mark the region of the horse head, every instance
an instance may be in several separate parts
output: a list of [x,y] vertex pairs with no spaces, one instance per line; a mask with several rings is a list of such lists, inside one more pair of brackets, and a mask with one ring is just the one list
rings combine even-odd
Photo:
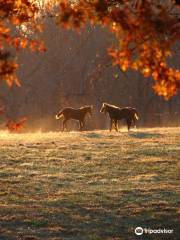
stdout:
[[103,103],[101,108],[100,111],[102,113],[106,113],[107,111],[107,104],[105,103]]
[[63,114],[63,111],[59,111],[55,116],[55,119],[58,120],[63,117],[62,112]]
[[93,107],[91,104],[91,106],[87,106],[87,111],[92,118],[92,113]]

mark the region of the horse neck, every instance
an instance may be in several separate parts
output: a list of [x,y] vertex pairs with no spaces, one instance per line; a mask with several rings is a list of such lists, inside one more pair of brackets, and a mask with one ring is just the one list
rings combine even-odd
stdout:
[[106,107],[108,113],[110,114],[113,110],[114,109],[109,106]]
[[115,108],[111,107],[108,106],[107,111],[110,117],[114,116],[114,114],[116,110]]
[[84,115],[86,115],[88,112],[88,108],[84,108],[81,110]]

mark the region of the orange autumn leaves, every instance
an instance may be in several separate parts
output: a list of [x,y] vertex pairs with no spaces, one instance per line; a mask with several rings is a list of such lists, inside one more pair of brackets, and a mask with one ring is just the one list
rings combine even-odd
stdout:
[[8,121],[6,124],[6,126],[10,132],[19,132],[23,130],[25,128],[24,125],[27,120],[27,119],[28,118],[25,117],[21,118],[21,119],[17,121],[9,120]]
[[60,12],[57,23],[66,28],[74,28],[80,31],[80,28],[88,21],[92,24],[97,24],[108,27],[116,36],[119,43],[117,49],[109,48],[108,52],[113,58],[113,62],[121,67],[123,71],[130,69],[139,71],[146,77],[152,76],[154,80],[154,89],[156,93],[168,99],[177,93],[180,88],[180,71],[169,67],[167,63],[167,58],[171,56],[172,48],[175,43],[180,39],[180,25],[178,16],[179,8],[175,1],[167,0],[163,1],[144,0],[134,1],[130,1],[123,0],[119,1],[113,0],[100,0],[88,1],[80,0],[72,3],[71,1],[65,0],[60,2]]
[[9,119],[6,115],[6,110],[5,106],[0,106],[0,116],[4,116],[7,120],[6,121],[5,127],[11,132],[20,132],[25,129],[25,124],[27,120],[27,117],[23,117],[18,120],[14,121],[16,120],[13,120]]
[[44,44],[38,40],[30,39],[26,36],[22,34],[23,33],[17,29],[24,24],[26,24],[30,22],[32,27],[33,27],[34,31],[39,31],[39,25],[35,21],[35,17],[38,11],[38,8],[34,1],[24,0],[7,0],[9,1],[0,0],[0,80],[5,80],[8,85],[12,86],[14,82],[17,86],[21,86],[20,82],[16,75],[17,70],[19,66],[18,65],[16,59],[12,57],[10,53],[12,48],[14,48],[17,50],[23,49],[28,47],[33,51],[44,51],[45,49]]
[[25,129],[25,124],[27,120],[27,117],[23,117],[18,120],[15,121],[15,120],[8,119],[6,115],[6,110],[5,106],[0,106],[0,117],[2,114],[2,116],[4,115],[7,120],[6,121],[5,127],[11,132],[20,132]]
[[[119,65],[123,71],[131,69],[141,72],[145,77],[153,76],[154,81],[154,91],[168,100],[180,90],[180,71],[168,66],[167,60],[172,54],[172,48],[177,43],[180,38],[180,24],[179,20],[180,10],[178,1],[170,0],[161,1],[157,0],[83,0],[69,1],[71,0],[47,0],[48,4],[52,6],[47,8],[49,15],[55,17],[57,24],[65,28],[72,28],[80,31],[88,21],[93,25],[99,25],[107,28],[116,35],[118,43],[116,48],[110,47],[108,51],[113,59],[113,63]],[[17,63],[7,54],[5,58],[7,46],[13,46],[16,50],[29,47],[33,51],[46,51],[43,43],[33,39],[28,39],[23,35],[13,36],[7,20],[13,26],[20,26],[27,23],[36,31],[33,32],[42,31],[42,23],[35,21],[39,11],[39,6],[38,1],[26,0],[7,0],[9,1],[0,0],[0,77],[7,82],[10,87],[14,83],[20,87],[20,83],[16,76],[16,72],[18,67]],[[57,5],[53,9],[53,4]],[[33,37],[36,37],[34,33]]]

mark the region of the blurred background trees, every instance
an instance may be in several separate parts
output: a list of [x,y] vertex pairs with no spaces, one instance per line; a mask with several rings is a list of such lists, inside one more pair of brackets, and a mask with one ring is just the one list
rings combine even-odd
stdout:
[[[93,119],[87,119],[89,128],[105,128],[108,122],[104,115],[98,112],[103,101],[122,106],[132,106],[137,108],[140,113],[140,120],[139,125],[144,126],[166,126],[178,124],[180,115],[180,95],[173,97],[170,101],[166,101],[161,97],[157,96],[152,89],[153,80],[150,78],[144,78],[140,73],[131,71],[124,72],[117,66],[113,66],[111,58],[106,51],[109,45],[116,44],[116,39],[108,31],[97,26],[88,26],[79,34],[73,31],[60,30],[53,22],[52,18],[46,18],[46,29],[41,33],[41,37],[45,42],[47,50],[45,53],[32,53],[25,49],[19,53],[18,60],[20,67],[18,71],[18,75],[22,83],[19,89],[15,84],[10,88],[5,84],[1,84],[0,93],[1,105],[6,105],[7,114],[9,119],[17,119],[21,116],[27,116],[29,126],[34,129],[59,130],[61,122],[54,120],[55,113],[61,108],[68,106],[78,107],[87,104],[92,104],[95,106]],[[178,55],[171,62],[172,65],[178,64]],[[72,129],[76,129],[76,123],[72,123]]]
[[[0,0],[1,17],[0,22],[0,61],[1,65],[0,79],[6,81],[11,88],[1,81],[0,94],[0,106],[6,106],[6,119],[16,119],[27,115],[29,127],[33,128],[52,129],[59,129],[59,123],[53,118],[59,108],[69,106],[77,107],[87,104],[91,104],[95,106],[93,119],[88,119],[90,128],[106,128],[105,117],[99,113],[100,104],[105,101],[120,106],[132,106],[138,109],[141,117],[139,125],[146,126],[155,126],[176,125],[179,121],[180,98],[178,94],[166,102],[163,98],[156,95],[152,88],[154,82],[151,75],[159,62],[153,59],[162,59],[162,65],[159,69],[157,82],[161,84],[164,77],[168,77],[164,83],[166,91],[163,86],[159,91],[161,95],[169,97],[175,94],[179,83],[178,72],[171,70],[179,68],[179,45],[177,41],[179,28],[177,11],[176,7],[178,3],[171,8],[168,15],[162,1],[147,0],[143,1],[110,1],[100,0],[94,1],[88,10],[81,6],[89,5],[89,1],[77,1],[69,6],[69,1],[49,1],[51,2],[61,2],[61,11],[57,8],[52,8],[51,4],[44,8],[44,4],[48,1],[9,1],[8,9],[5,2]],[[130,69],[130,61],[125,58],[121,58],[119,54],[129,54],[129,48],[141,50],[139,72],[135,72]],[[149,33],[145,28],[147,23],[152,31],[146,45],[141,49],[141,39],[132,37],[140,33],[146,37]],[[140,17],[149,9],[144,3],[152,2],[153,13],[152,18],[147,18],[144,24]],[[174,57],[167,60],[169,68],[165,65],[164,58],[170,47],[176,53]],[[69,28],[73,27],[78,30],[80,26],[85,25],[81,33],[70,30],[61,29],[58,25]],[[110,46],[117,51],[110,51],[119,65],[113,65],[112,59],[107,50]],[[146,67],[142,66],[144,53],[149,54]],[[120,42],[119,29],[124,31],[123,39],[124,43],[119,46]],[[134,13],[125,21],[124,17],[128,14],[131,9],[137,13],[137,19]],[[153,37],[156,37],[150,50],[144,50],[151,45]],[[23,8],[17,14],[17,4]],[[176,2],[167,0],[165,4],[171,4]],[[10,64],[8,68],[3,68],[4,64]],[[92,17],[87,15],[88,11],[92,12]],[[44,44],[40,40],[44,41],[47,51],[45,52]],[[12,48],[21,50],[16,53]],[[88,24],[88,19],[92,21],[92,25]],[[154,48],[157,55],[152,55]],[[5,120],[1,115],[1,122]],[[3,72],[2,68],[8,70]],[[32,49],[31,53],[27,48]],[[135,25],[140,26],[135,29]],[[158,79],[161,74],[162,78]],[[141,73],[145,74],[146,78]]]

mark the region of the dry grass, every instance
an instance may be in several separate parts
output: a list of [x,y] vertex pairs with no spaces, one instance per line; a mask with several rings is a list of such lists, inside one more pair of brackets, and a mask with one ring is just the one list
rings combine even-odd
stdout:
[[[16,134],[0,133],[0,178],[1,182],[0,201],[0,240],[40,240],[115,240],[125,240],[130,239],[135,240],[134,228],[138,226],[154,228],[167,228],[174,229],[174,236],[160,235],[159,239],[179,239],[178,229],[179,207],[179,195],[178,182],[180,166],[180,128],[163,128],[161,129],[143,129],[133,132],[110,133],[106,131],[59,133]],[[148,235],[145,239],[157,239],[156,235]]]

